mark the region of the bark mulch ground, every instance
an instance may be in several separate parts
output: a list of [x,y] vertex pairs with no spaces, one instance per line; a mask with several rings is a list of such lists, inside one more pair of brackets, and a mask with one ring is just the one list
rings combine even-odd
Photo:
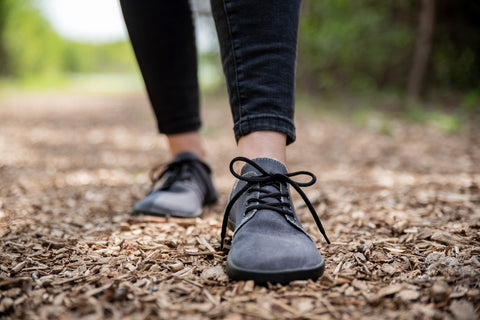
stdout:
[[315,281],[298,281],[285,285],[256,286],[253,282],[229,282],[224,270],[226,253],[221,251],[219,240],[222,214],[233,179],[226,166],[235,153],[230,117],[225,98],[211,99],[204,110],[206,143],[221,198],[217,204],[208,208],[202,218],[186,220],[130,216],[130,207],[148,191],[148,169],[169,159],[164,139],[158,137],[145,96],[69,95],[5,96],[0,104],[0,319],[11,319],[361,319],[477,319],[480,311],[480,133],[476,128],[449,134],[430,126],[394,121],[390,134],[383,134],[368,127],[359,127],[346,120],[299,112],[297,117],[298,141],[289,148],[290,170],[311,170],[319,179],[315,186],[304,189],[314,204],[333,244],[326,245],[309,214],[296,195],[298,213],[327,261],[326,275]]

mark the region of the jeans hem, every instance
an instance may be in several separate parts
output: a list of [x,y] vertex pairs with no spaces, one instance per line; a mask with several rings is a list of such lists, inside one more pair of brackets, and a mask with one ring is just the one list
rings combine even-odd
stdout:
[[172,125],[171,123],[166,126],[159,123],[157,125],[159,133],[168,135],[171,134],[178,134],[190,132],[194,131],[198,131],[201,127],[201,123],[200,121],[197,121],[193,122],[189,122],[181,123],[175,122],[175,125]]
[[279,116],[261,115],[252,116],[242,117],[241,120],[234,124],[234,129],[235,137],[237,142],[241,137],[253,132],[258,131],[268,130],[283,133],[287,135],[287,145],[293,143],[296,139],[295,127],[294,123],[291,119]]

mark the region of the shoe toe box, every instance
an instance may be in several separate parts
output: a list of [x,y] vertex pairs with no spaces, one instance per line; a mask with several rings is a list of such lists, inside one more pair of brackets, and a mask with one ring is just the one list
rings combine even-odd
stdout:
[[[310,237],[302,230],[294,226],[283,217],[275,213],[263,214],[263,217],[255,217],[235,233],[231,248],[229,255],[229,262],[238,268],[253,270],[277,272],[322,268],[324,264],[324,260]],[[273,217],[265,217],[269,215]]]
[[143,199],[139,201],[134,205],[133,210],[134,213],[140,213],[152,215],[164,216],[169,215],[179,217],[197,217],[201,215],[202,211],[202,203],[200,199],[193,190],[175,190],[173,191],[161,191],[153,192]]

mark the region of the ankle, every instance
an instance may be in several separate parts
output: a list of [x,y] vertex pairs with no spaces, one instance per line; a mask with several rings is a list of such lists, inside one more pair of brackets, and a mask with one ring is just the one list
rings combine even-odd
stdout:
[[256,131],[241,137],[238,141],[238,154],[250,159],[266,157],[264,158],[271,158],[279,161],[285,165],[287,165],[286,148],[286,135],[280,132],[264,130],[266,131]]
[[172,158],[180,153],[185,152],[189,152],[194,154],[202,160],[205,160],[206,152],[203,145],[203,141],[198,131],[192,131],[194,132],[189,132],[177,134],[173,134],[167,135],[167,139],[169,144],[169,147]]

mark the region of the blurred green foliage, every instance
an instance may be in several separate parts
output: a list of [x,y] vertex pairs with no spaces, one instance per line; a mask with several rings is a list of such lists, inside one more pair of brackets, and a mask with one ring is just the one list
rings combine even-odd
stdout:
[[6,60],[9,62],[7,70],[8,74],[14,75],[22,78],[31,75],[57,75],[61,73],[62,69],[61,63],[64,44],[63,40],[39,14],[37,11],[29,6],[27,1],[22,0],[18,1],[7,0],[6,3],[10,3],[10,11],[6,18],[5,27],[2,37],[2,42],[4,42],[6,51]]
[[415,39],[409,24],[411,18],[409,12],[411,6],[410,1],[385,1],[379,0],[361,1],[339,0],[305,0],[303,7],[303,14],[300,27],[299,62],[299,81],[306,87],[315,90],[326,90],[342,88],[359,89],[374,89],[386,83],[393,85],[404,85],[406,77],[400,75],[409,59],[405,54],[407,50],[409,55]]
[[432,54],[431,73],[430,83],[443,89],[448,88],[452,88],[459,89],[463,91],[469,90],[480,91],[480,1],[476,0],[458,0],[454,1],[446,0],[437,0],[436,20],[436,26],[433,50]]
[[[314,91],[381,89],[404,92],[412,64],[418,30],[418,24],[421,1],[415,0],[360,0],[356,1],[344,0],[304,0],[300,32],[299,55],[299,86]],[[480,0],[436,0],[434,33],[430,58],[425,79],[425,87],[431,91],[458,90],[465,92],[480,91]]]
[[48,82],[60,78],[66,74],[73,73],[132,73],[136,71],[136,64],[130,44],[126,41],[99,44],[89,43],[84,43],[63,39],[33,5],[31,0],[0,0],[0,76],[27,81]]
[[[462,126],[462,123],[471,122],[472,119],[466,119],[467,113],[463,110],[461,108],[448,112],[445,110],[437,110],[433,109],[420,105],[411,104],[407,108],[406,113],[407,119],[422,124],[428,123],[446,132],[450,133],[454,133],[460,130]],[[473,113],[468,115],[473,116]]]
[[[318,93],[337,92],[352,94],[358,92],[393,92],[401,97],[405,94],[408,75],[411,68],[417,39],[419,14],[422,2],[418,0],[320,0],[303,0],[299,42],[298,75],[298,91]],[[44,83],[48,79],[60,79],[68,74],[103,73],[137,73],[137,66],[130,44],[126,41],[98,44],[77,42],[61,38],[35,7],[33,0],[0,0],[0,77],[12,79],[41,79]],[[436,0],[436,17],[433,43],[424,86],[427,90],[425,97],[435,96],[437,101],[449,91],[460,95],[458,106],[466,110],[478,108],[480,101],[480,6],[479,0]],[[209,88],[223,86],[223,79],[217,51],[200,54],[200,79]]]
[[64,58],[64,70],[76,73],[128,73],[137,71],[136,64],[129,41],[121,41],[99,44],[84,43],[69,41],[65,41]]

